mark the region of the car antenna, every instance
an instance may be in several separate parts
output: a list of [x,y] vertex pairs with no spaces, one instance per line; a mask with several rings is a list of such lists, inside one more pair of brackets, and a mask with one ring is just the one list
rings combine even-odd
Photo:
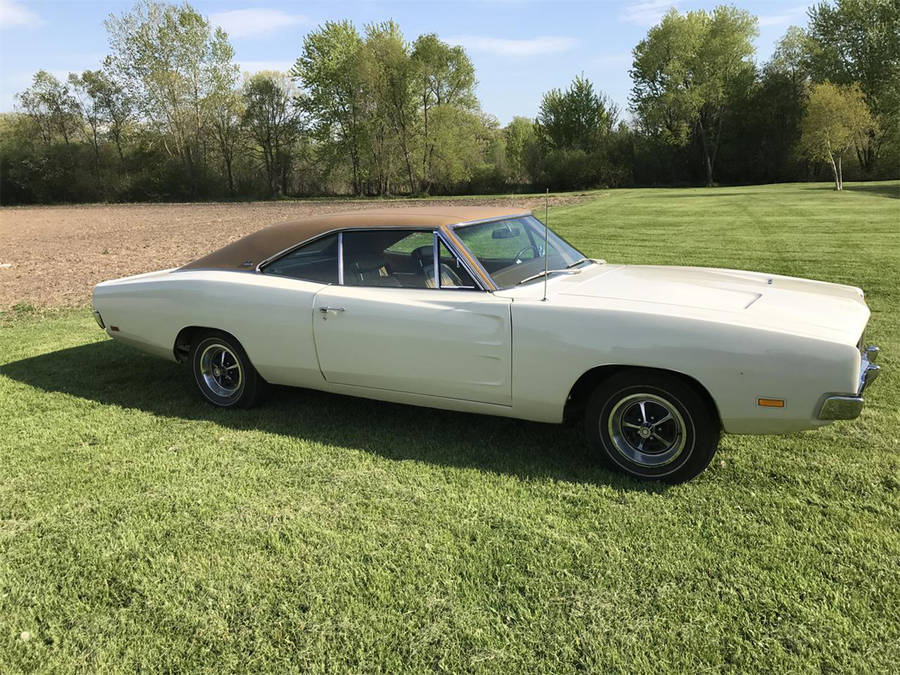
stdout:
[[547,287],[548,275],[548,236],[549,232],[548,217],[549,188],[546,188],[545,197],[545,216],[544,223],[545,227],[544,248],[544,295],[542,301],[544,302],[548,301]]

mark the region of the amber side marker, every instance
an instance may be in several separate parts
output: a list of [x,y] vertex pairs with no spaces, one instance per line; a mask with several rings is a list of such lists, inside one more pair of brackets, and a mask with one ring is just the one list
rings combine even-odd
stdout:
[[780,399],[762,398],[758,398],[758,405],[762,407],[783,408],[785,404],[784,400]]

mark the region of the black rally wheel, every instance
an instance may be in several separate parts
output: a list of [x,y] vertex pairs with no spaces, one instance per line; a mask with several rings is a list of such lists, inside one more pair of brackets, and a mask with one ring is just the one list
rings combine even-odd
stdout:
[[222,407],[250,407],[255,403],[261,392],[263,382],[238,342],[228,334],[210,331],[200,336],[192,343],[191,354],[192,368],[196,384],[205,398],[215,405]]
[[588,445],[607,466],[638,478],[676,483],[687,481],[702,472],[710,462],[718,446],[720,430],[718,419],[708,402],[691,386],[674,376],[647,370],[632,370],[619,373],[600,383],[590,398],[585,415],[585,428]]

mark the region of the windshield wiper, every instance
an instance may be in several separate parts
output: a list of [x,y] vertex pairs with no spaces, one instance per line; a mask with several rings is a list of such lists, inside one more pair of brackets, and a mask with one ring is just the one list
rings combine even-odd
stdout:
[[585,257],[581,257],[581,258],[571,263],[566,266],[566,269],[569,269],[584,262],[593,262],[593,260],[589,258]]
[[579,274],[582,270],[569,269],[568,267],[561,269],[552,269],[540,272],[520,280],[516,285],[520,285],[529,281],[534,280],[553,273],[572,274]]

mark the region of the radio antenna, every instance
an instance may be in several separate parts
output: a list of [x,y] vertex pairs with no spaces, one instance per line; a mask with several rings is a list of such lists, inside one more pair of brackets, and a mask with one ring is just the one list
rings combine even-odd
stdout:
[[545,214],[544,223],[545,227],[544,248],[544,295],[542,301],[548,301],[547,287],[548,277],[548,237],[549,233],[548,218],[549,187],[547,188],[545,194]]

